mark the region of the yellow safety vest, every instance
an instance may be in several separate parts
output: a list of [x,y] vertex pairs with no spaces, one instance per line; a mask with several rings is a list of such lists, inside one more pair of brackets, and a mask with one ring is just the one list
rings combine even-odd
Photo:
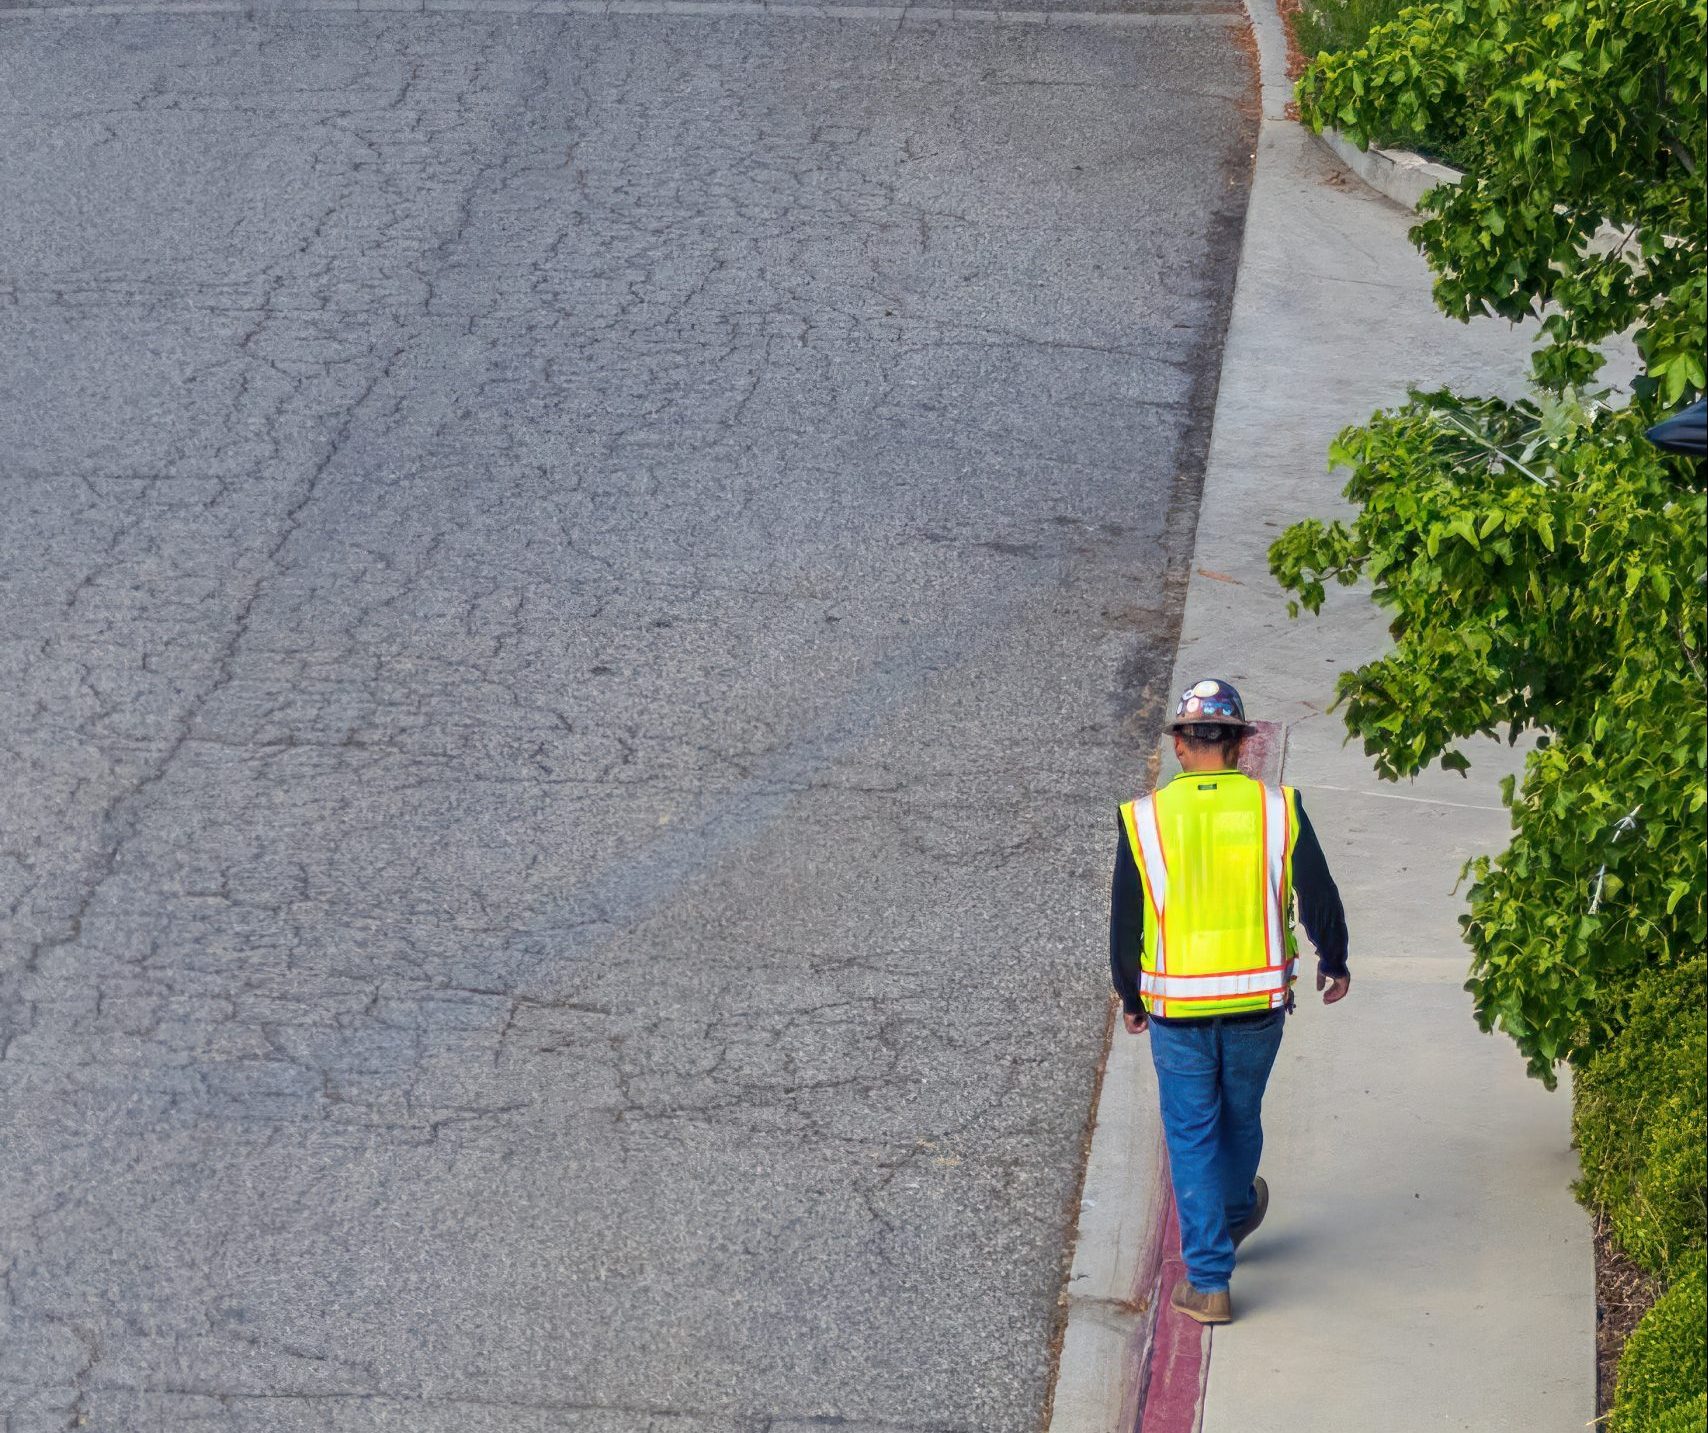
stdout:
[[1295,978],[1296,943],[1291,920],[1291,866],[1299,823],[1292,788],[1270,788],[1237,772],[1187,772],[1154,794],[1120,807],[1130,847],[1138,866],[1145,899],[1140,991],[1146,1009],[1163,1018],[1191,1018],[1283,1007]]

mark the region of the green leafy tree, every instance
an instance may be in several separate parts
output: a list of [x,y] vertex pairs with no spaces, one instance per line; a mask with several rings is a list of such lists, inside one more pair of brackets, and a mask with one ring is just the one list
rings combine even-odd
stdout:
[[1453,770],[1469,764],[1455,743],[1474,734],[1541,732],[1520,786],[1503,789],[1515,823],[1512,843],[1500,857],[1473,862],[1467,929],[1478,1018],[1514,1037],[1536,1074],[1552,1086],[1555,1061],[1586,1058],[1623,1022],[1630,983],[1643,969],[1680,962],[1708,940],[1702,827],[1708,747],[1702,704],[1704,500],[1642,436],[1643,419],[1629,408],[1563,422],[1536,403],[1460,402],[1437,392],[1341,435],[1333,454],[1354,471],[1347,493],[1362,509],[1352,523],[1308,521],[1288,529],[1271,550],[1272,571],[1313,612],[1325,598],[1325,583],[1371,579],[1396,643],[1383,658],[1340,677],[1347,724],[1385,777],[1410,777],[1435,761]]
[[1700,168],[1705,149],[1704,0],[1452,0],[1403,10],[1355,49],[1318,56],[1297,87],[1302,116],[1315,127],[1334,126],[1358,143],[1432,132],[1455,134],[1467,170],[1464,182],[1426,195],[1414,236],[1436,272],[1435,297],[1444,312],[1463,319],[1490,313],[1513,319],[1542,315],[1548,340],[1535,355],[1538,377],[1551,389],[1587,382],[1598,365],[1597,344],[1632,327],[1646,367],[1646,392],[1669,406],[1703,387],[1705,190]]
[[[1558,1060],[1588,1061],[1624,1024],[1637,974],[1680,964],[1708,939],[1708,877],[1701,838],[1708,748],[1703,709],[1705,522],[1701,466],[1654,450],[1642,429],[1703,388],[1705,191],[1696,169],[1704,148],[1705,4],[1700,0],[1456,0],[1404,10],[1357,49],[1318,57],[1298,86],[1305,121],[1339,128],[1355,139],[1447,128],[1463,134],[1471,163],[1464,182],[1426,195],[1413,236],[1434,269],[1436,302],[1451,316],[1541,317],[1536,398],[1518,403],[1429,392],[1340,435],[1330,457],[1350,470],[1354,520],[1296,524],[1271,549],[1271,570],[1308,610],[1318,610],[1329,584],[1368,581],[1391,619],[1392,651],[1339,681],[1347,724],[1386,777],[1409,777],[1433,763],[1464,770],[1460,741],[1475,735],[1538,733],[1521,782],[1505,786],[1514,839],[1499,857],[1472,863],[1467,930],[1478,1021],[1513,1036],[1534,1074],[1552,1086]],[[1608,339],[1630,331],[1644,365],[1634,402],[1621,409],[1581,396]]]

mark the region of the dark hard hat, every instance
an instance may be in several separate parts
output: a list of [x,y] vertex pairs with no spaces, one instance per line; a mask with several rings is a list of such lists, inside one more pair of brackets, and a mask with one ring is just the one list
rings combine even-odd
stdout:
[[1190,726],[1213,725],[1243,730],[1249,729],[1240,695],[1231,684],[1217,679],[1205,679],[1196,683],[1181,695],[1173,718],[1167,727],[1171,731]]

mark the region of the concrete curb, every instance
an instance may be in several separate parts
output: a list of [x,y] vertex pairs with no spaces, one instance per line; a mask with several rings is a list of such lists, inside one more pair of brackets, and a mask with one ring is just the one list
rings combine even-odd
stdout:
[[[1151,1433],[1196,1433],[1209,1354],[1209,1332],[1205,1330],[1199,1345],[1191,1407],[1149,1407],[1162,1279],[1173,1212],[1157,1110],[1154,1070],[1144,1041],[1127,1038],[1116,1022],[1094,1117],[1071,1270],[1065,1294],[1068,1313],[1046,1433],[1130,1433],[1147,1426]],[[1245,0],[1259,52],[1258,80],[1264,120],[1283,119],[1291,92],[1285,81],[1286,37],[1272,2]],[[1208,584],[1193,564],[1187,592]],[[1285,733],[1277,733],[1273,755],[1278,776]],[[1168,691],[1181,685],[1180,652]],[[1159,752],[1152,784],[1160,784],[1162,758]]]
[[1125,1038],[1118,1025],[1112,1037],[1086,1172],[1073,1267],[1067,1287],[1068,1317],[1058,1368],[1049,1433],[1111,1433],[1138,1428],[1143,1385],[1157,1314],[1154,1293],[1160,1274],[1168,1195],[1155,1116],[1154,1077],[1140,1041]]

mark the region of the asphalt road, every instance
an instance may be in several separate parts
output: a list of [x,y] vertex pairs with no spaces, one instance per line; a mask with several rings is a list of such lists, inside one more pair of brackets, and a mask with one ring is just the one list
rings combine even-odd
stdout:
[[1115,812],[1158,728],[1255,127],[1234,0],[1182,0],[1136,16],[1107,3],[1062,21],[692,13],[125,13],[0,9],[0,1425],[7,1431],[353,1430],[410,1433],[776,1433],[1034,1429],[1048,1394],[1052,1329],[1104,1019],[1104,904]]

